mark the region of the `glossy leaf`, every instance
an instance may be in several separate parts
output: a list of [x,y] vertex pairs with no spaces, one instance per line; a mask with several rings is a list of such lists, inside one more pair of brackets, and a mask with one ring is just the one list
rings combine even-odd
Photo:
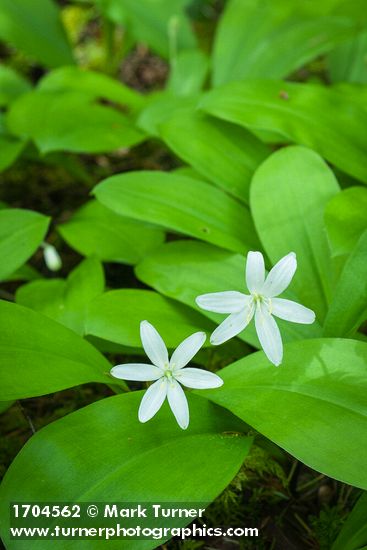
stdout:
[[[166,404],[148,424],[138,423],[137,411],[143,392],[133,392],[102,400],[69,415],[39,431],[25,446],[8,471],[0,489],[1,515],[2,519],[1,534],[4,540],[8,540],[9,503],[16,501],[99,502],[182,503],[193,502],[208,503],[220,494],[237,473],[251,446],[251,438],[241,435],[246,427],[238,419],[197,396],[189,395],[191,419],[189,427],[185,432],[179,428]],[[112,550],[125,549],[139,550],[155,548],[161,541],[153,540],[120,540],[109,540],[108,545]],[[45,544],[42,540],[12,540],[12,548],[38,550]],[[100,548],[101,540],[78,540],[78,549]],[[75,548],[75,540],[53,540],[52,545],[57,549]],[[183,526],[191,521],[187,519],[172,519],[172,526]],[[50,461],[50,449],[57,450]],[[139,525],[146,525],[141,517]],[[57,473],[58,484],[54,482]]]
[[198,331],[210,332],[216,327],[202,315],[181,304],[168,299],[155,292],[137,289],[122,289],[110,291],[90,302],[86,327],[87,334],[126,346],[141,347],[140,330],[140,322],[147,319],[160,333],[168,347],[174,348],[185,338]]
[[23,96],[13,103],[7,117],[8,126],[11,132],[22,138],[32,138],[42,153],[53,151],[67,151],[89,153],[95,153],[115,150],[119,148],[132,146],[142,141],[144,137],[133,125],[127,117],[113,108],[93,103],[88,95],[80,92],[46,92],[36,91]]
[[227,408],[255,429],[307,465],[328,476],[361,488],[367,488],[367,474],[361,449],[367,445],[367,411],[365,398],[367,387],[366,375],[367,361],[367,343],[345,339],[319,339],[286,344],[284,351],[284,360],[280,368],[273,367],[262,352],[248,356],[218,372],[225,382],[216,392],[207,390],[201,394]]
[[283,78],[312,59],[330,50],[337,44],[355,32],[357,25],[345,17],[328,16],[306,17],[304,13],[298,13],[290,1],[288,4],[269,0],[258,0],[247,2],[240,0],[230,0],[220,20],[215,38],[213,58],[213,80],[215,87],[230,81],[255,78]]
[[102,5],[102,9],[107,12],[114,21],[130,29],[137,41],[148,45],[156,52],[160,55],[167,58],[172,54],[172,47],[178,50],[194,48],[196,45],[196,39],[184,10],[188,0],[141,0],[137,2],[134,0],[125,0],[122,2],[119,0],[98,0]]
[[367,84],[367,66],[366,62],[367,50],[367,32],[365,31],[350,39],[344,42],[330,52],[328,59],[328,65],[330,77],[333,82],[350,82],[362,84]]
[[367,183],[367,134],[365,130],[367,123],[367,111],[336,90],[313,84],[264,80],[262,81],[236,82],[210,92],[202,99],[200,106],[203,110],[213,115],[248,128],[253,131],[278,133],[278,142],[289,140],[313,149],[343,171]]
[[86,311],[89,302],[102,293],[104,289],[104,276],[102,267],[99,261],[93,258],[89,258],[80,263],[69,275],[67,279],[43,279],[34,281],[20,287],[16,293],[16,300],[19,304],[44,314],[82,335],[85,334]]
[[0,263],[0,280],[5,279],[28,260],[40,245],[44,238],[50,221],[48,217],[42,215],[36,212],[13,208],[15,209],[0,209],[0,257],[2,260]]
[[325,220],[330,244],[333,255],[336,256],[351,253],[363,231],[367,229],[367,190],[362,187],[350,187],[333,197],[327,205],[325,212]]
[[[230,290],[235,290],[246,293],[245,280],[245,266],[246,258],[239,254],[234,254],[209,245],[204,243],[183,241],[176,241],[163,246],[149,256],[136,267],[136,273],[139,279],[151,286],[161,293],[194,308],[199,309],[195,302],[195,298],[200,294]],[[300,325],[277,320],[280,327],[284,341],[317,336],[321,334],[321,328],[317,322],[312,325]],[[253,322],[239,335],[240,339],[251,344],[255,347],[259,346]],[[201,313],[214,321],[218,324],[224,320],[225,316],[200,309]],[[296,296],[289,291],[283,294],[287,298],[297,300]]]
[[189,110],[172,116],[160,126],[160,135],[166,143],[176,154],[193,167],[200,174],[231,194],[248,204],[249,187],[252,175],[257,167],[266,157],[269,153],[269,149],[252,134],[244,129],[232,124]]
[[331,261],[324,223],[324,209],[329,200],[338,193],[339,189],[337,182],[332,172],[320,157],[313,151],[300,147],[287,147],[276,152],[259,167],[252,181],[250,201],[256,227],[265,250],[274,265],[282,257],[292,251],[296,253],[298,266],[297,273],[293,283],[295,291],[302,304],[314,310],[321,321],[325,314],[331,291]]
[[31,87],[27,80],[17,73],[11,68],[4,65],[0,65],[0,107],[6,106],[16,99],[20,95],[28,91]]
[[42,79],[38,85],[38,89],[47,92],[80,92],[85,94],[91,98],[103,98],[134,110],[138,110],[145,105],[145,101],[144,97],[131,88],[116,80],[104,74],[94,71],[86,70],[73,66],[57,68],[49,73]]
[[325,322],[324,329],[325,336],[348,336],[358,329],[362,322],[367,319],[367,229],[360,238],[351,254],[345,264],[337,285],[334,294]]
[[108,361],[94,348],[73,332],[54,321],[42,315],[24,307],[0,300],[0,358],[1,362],[0,379],[0,401],[26,398],[50,393],[88,382],[99,382],[110,383],[111,379],[107,374],[110,368]]
[[90,201],[81,207],[71,218],[68,222],[58,226],[58,231],[66,242],[73,248],[85,256],[96,255],[101,261],[117,262],[135,264],[164,241],[164,233],[159,228],[136,222],[130,219],[120,216],[97,201]]
[[27,0],[2,0],[0,7],[0,37],[9,42],[31,57],[50,67],[73,63],[73,56],[60,20],[59,13],[56,3],[52,0],[38,0],[34,3]]
[[103,181],[94,188],[94,194],[101,203],[121,215],[142,221],[153,223],[173,231],[189,235],[235,251],[243,251],[257,245],[257,239],[248,209],[240,204],[225,193],[205,182],[171,173],[152,171],[128,172],[127,173],[113,176]]
[[331,546],[331,550],[363,550],[367,545],[367,526],[366,522],[367,506],[367,493],[363,493],[360,497],[344,523],[340,532],[337,538]]
[[178,96],[191,96],[200,92],[202,89],[208,74],[209,66],[209,61],[207,56],[200,49],[193,49],[189,50],[184,50],[179,53],[173,63],[166,86],[166,89],[170,92]]
[[138,127],[151,136],[160,137],[160,125],[178,113],[185,112],[189,109],[196,107],[197,101],[199,96],[177,96],[167,92],[161,92],[152,96],[147,106],[141,112],[137,120]]

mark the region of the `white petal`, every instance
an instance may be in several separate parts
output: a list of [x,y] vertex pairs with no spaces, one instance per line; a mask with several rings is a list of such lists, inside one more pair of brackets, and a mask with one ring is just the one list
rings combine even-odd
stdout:
[[315,313],[310,309],[302,305],[292,301],[284,299],[278,298],[273,298],[271,301],[271,308],[272,314],[282,319],[296,323],[309,324],[313,323],[315,320]]
[[208,311],[211,311],[219,313],[233,313],[238,312],[245,307],[250,301],[251,297],[236,291],[226,291],[222,292],[204,294],[196,298],[196,302],[199,307]]
[[190,388],[199,389],[217,388],[223,385],[223,381],[220,377],[213,373],[202,369],[192,368],[185,368],[175,373],[175,378],[182,384]]
[[165,344],[163,340],[155,328],[147,321],[142,321],[140,325],[140,330],[141,340],[145,351],[147,355],[154,365],[163,368],[168,364],[168,352]]
[[173,353],[170,361],[170,365],[175,369],[180,369],[189,363],[191,359],[195,356],[204,343],[206,339],[206,334],[203,332],[198,332],[193,334],[184,340],[179,345]]
[[138,417],[140,422],[144,423],[151,419],[158,411],[161,407],[166,397],[167,393],[167,378],[161,378],[155,382],[148,388],[143,397],[139,408]]
[[152,381],[162,377],[163,373],[162,369],[152,365],[146,364],[137,364],[127,364],[117,365],[112,368],[110,372],[112,376],[120,379],[138,381]]
[[264,307],[258,306],[255,313],[255,324],[258,337],[261,345],[268,358],[273,364],[277,366],[281,364],[283,355],[283,349],[281,337],[279,329],[274,319],[273,318]]
[[253,317],[254,309],[251,302],[251,305],[242,311],[238,313],[233,313],[222,322],[215,330],[212,334],[210,338],[210,342],[214,345],[219,345],[233,337],[239,334],[246,327]]
[[259,291],[262,287],[264,283],[265,277],[265,271],[264,260],[263,255],[259,252],[254,252],[250,251],[247,256],[246,267],[246,284],[248,289],[251,293]]
[[189,424],[189,412],[187,399],[184,392],[179,383],[173,380],[168,383],[168,389],[167,396],[169,404],[174,415],[179,425],[182,429],[186,429]]
[[262,288],[261,293],[268,297],[276,296],[282,293],[289,285],[297,268],[297,262],[295,253],[291,252],[280,260],[271,270],[268,275]]

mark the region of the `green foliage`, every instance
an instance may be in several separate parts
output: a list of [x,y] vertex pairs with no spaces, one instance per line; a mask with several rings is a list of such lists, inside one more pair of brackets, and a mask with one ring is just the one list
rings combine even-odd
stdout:
[[58,231],[66,242],[73,248],[85,256],[95,255],[102,261],[118,262],[130,264],[135,264],[163,242],[164,236],[163,231],[156,227],[150,226],[119,215],[96,201],[90,201],[81,207],[68,222],[58,226]]
[[0,400],[4,401],[41,395],[91,381],[107,383],[111,380],[107,374],[110,367],[108,361],[90,345],[72,331],[44,316],[21,306],[0,300],[0,355],[2,367],[1,373]]
[[121,215],[145,222],[153,223],[170,230],[196,237],[230,250],[237,251],[248,250],[259,245],[248,209],[238,203],[222,191],[205,182],[183,176],[161,172],[143,171],[116,175],[101,182],[94,190],[94,194],[101,203]]
[[0,8],[0,37],[22,50],[28,55],[50,67],[65,65],[73,63],[73,56],[60,20],[59,10],[53,0],[38,0],[34,2],[30,0],[2,0]]
[[284,361],[281,367],[273,369],[263,353],[252,354],[218,372],[224,381],[224,385],[215,391],[209,390],[200,392],[216,403],[227,408],[247,423],[307,465],[332,477],[362,488],[367,488],[367,477],[362,454],[358,451],[366,442],[366,410],[364,406],[364,397],[366,389],[367,344],[353,340],[333,339],[317,339],[291,343],[285,346]]
[[88,303],[104,292],[104,277],[102,265],[94,257],[85,260],[70,273],[67,279],[42,279],[34,281],[20,287],[15,295],[17,303],[44,314],[82,335],[86,333],[85,327]]
[[0,266],[0,280],[5,279],[25,263],[32,255],[42,242],[44,238],[49,225],[50,219],[36,212],[18,209],[0,209],[0,257],[3,259]]
[[[185,433],[176,426],[167,406],[160,411],[159,416],[149,424],[140,424],[135,416],[141,392],[135,392],[114,397],[95,403],[52,424],[35,435],[18,457],[9,470],[1,488],[2,536],[7,540],[8,507],[10,502],[21,500],[64,500],[68,498],[75,502],[82,500],[113,502],[195,502],[208,503],[218,495],[237,473],[251,445],[251,438],[240,436],[234,437],[226,432],[243,429],[243,425],[238,419],[195,396],[190,396],[190,407],[193,420]],[[111,548],[142,548],[142,540],[112,540],[108,542]],[[55,548],[71,548],[76,541],[55,541]],[[144,543],[144,548],[156,548],[157,541],[147,539]],[[171,525],[183,525],[191,520],[176,518]],[[50,462],[50,448],[59,449]],[[55,471],[58,472],[59,484],[53,483]],[[78,546],[86,546],[80,540]]]

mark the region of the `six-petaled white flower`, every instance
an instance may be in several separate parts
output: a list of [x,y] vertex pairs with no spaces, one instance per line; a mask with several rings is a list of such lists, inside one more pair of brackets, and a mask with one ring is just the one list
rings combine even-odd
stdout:
[[141,422],[145,422],[151,419],[161,407],[166,397],[173,413],[180,427],[186,429],[189,423],[189,411],[186,396],[180,384],[190,388],[200,389],[215,388],[219,387],[223,384],[223,380],[215,374],[202,369],[192,368],[184,368],[196,354],[205,342],[206,336],[203,332],[194,333],[180,344],[169,359],[165,343],[155,328],[148,321],[141,321],[140,330],[141,339],[144,349],[152,364],[129,364],[117,365],[111,369],[111,373],[114,377],[126,380],[141,381],[155,381],[148,389],[144,395],[139,408],[138,417]]
[[296,254],[292,252],[281,259],[271,270],[265,279],[265,269],[263,255],[259,252],[248,252],[246,267],[246,283],[250,296],[237,291],[218,292],[201,295],[196,298],[196,303],[203,309],[214,312],[230,314],[217,328],[210,337],[211,344],[218,345],[241,333],[255,316],[255,326],[260,343],[265,353],[271,362],[277,366],[281,364],[283,355],[283,347],[279,329],[273,315],[282,319],[297,323],[310,324],[314,322],[315,316],[313,311],[293,301],[277,298],[289,285],[297,268]]

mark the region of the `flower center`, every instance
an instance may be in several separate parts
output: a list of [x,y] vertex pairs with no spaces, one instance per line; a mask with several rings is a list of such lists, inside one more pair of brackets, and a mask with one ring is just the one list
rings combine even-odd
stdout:
[[261,305],[265,306],[270,314],[272,313],[272,302],[271,298],[269,298],[256,292],[254,292],[253,294],[252,292],[253,305],[256,307],[261,307]]
[[167,366],[164,371],[164,378],[165,376],[168,380],[172,380],[174,378],[173,373],[173,371],[172,366],[168,365]]

